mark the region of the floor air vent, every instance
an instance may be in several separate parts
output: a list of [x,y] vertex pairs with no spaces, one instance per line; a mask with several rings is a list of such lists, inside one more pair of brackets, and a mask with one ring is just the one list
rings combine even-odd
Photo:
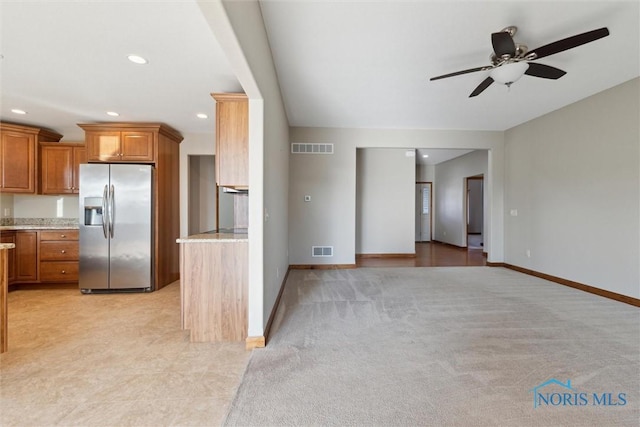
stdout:
[[333,144],[315,143],[291,143],[291,153],[298,154],[333,154]]
[[329,246],[312,246],[312,256],[315,257],[332,257],[333,255],[333,247]]

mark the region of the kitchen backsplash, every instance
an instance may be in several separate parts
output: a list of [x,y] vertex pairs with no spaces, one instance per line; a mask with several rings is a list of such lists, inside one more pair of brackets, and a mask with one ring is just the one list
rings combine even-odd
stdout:
[[24,195],[14,194],[12,204],[12,211],[10,216],[4,215],[2,217],[45,219],[51,218],[56,219],[74,218],[78,219],[79,204],[77,195],[59,196],[35,195]]

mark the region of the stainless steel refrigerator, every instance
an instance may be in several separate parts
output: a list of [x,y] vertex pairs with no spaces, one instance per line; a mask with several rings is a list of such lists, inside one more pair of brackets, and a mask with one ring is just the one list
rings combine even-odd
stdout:
[[153,291],[153,244],[152,237],[153,217],[152,212],[153,200],[153,167],[149,165],[127,164],[80,164],[80,191],[79,195],[80,237],[79,286],[82,293],[138,291]]

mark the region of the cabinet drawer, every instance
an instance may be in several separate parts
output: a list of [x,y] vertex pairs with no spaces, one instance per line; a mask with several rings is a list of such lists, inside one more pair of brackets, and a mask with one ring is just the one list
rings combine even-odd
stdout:
[[47,261],[40,263],[40,282],[78,282],[78,262]]
[[43,261],[55,260],[64,261],[77,261],[79,254],[79,245],[77,241],[41,241],[40,246],[40,259]]
[[78,230],[52,230],[50,231],[40,231],[40,240],[43,241],[57,240],[58,241],[63,240],[61,241],[68,240],[73,240],[77,241],[79,232]]

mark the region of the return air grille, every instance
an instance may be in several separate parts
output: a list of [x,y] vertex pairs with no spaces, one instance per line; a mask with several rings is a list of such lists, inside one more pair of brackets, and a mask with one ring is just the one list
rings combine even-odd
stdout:
[[329,246],[312,246],[312,257],[332,257],[333,255],[333,247]]
[[333,154],[333,144],[315,143],[291,143],[291,153],[296,154]]

